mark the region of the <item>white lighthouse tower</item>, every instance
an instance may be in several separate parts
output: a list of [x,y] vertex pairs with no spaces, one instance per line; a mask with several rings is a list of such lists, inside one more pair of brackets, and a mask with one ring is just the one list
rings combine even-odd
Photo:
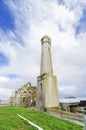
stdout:
[[56,76],[53,75],[52,61],[51,56],[50,45],[51,47],[51,40],[48,36],[44,35],[46,36],[42,37],[41,42],[42,49],[41,56],[41,63],[40,76],[37,77],[37,92],[36,103],[36,107],[39,109],[43,110],[47,108],[54,107],[58,107],[59,105],[58,95],[57,80]]

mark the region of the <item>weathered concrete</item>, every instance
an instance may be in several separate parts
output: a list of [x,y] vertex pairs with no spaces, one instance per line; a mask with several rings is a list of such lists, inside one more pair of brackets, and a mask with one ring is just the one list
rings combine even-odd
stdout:
[[44,36],[41,40],[42,49],[41,56],[41,62],[40,75],[44,74],[45,73],[53,73],[52,63],[51,54],[50,48],[51,44],[51,40],[48,36]]
[[39,109],[43,109],[43,110],[49,107],[55,107],[59,106],[58,93],[57,84],[57,80],[56,76],[53,75],[52,61],[51,56],[50,45],[51,47],[51,40],[48,36],[44,36],[41,40],[42,49],[41,60],[41,65],[40,76],[37,77],[37,92],[36,103],[36,107]]
[[21,88],[17,89],[17,91],[15,91],[15,92],[12,96],[12,98],[11,96],[9,100],[10,104],[10,105],[14,105],[18,106],[27,107],[34,106],[36,101],[36,87],[31,85],[31,83],[26,83],[28,84],[24,84]]
[[47,113],[53,115],[53,116],[61,118],[67,120],[71,122],[73,122],[82,126],[84,126],[84,122],[83,122],[82,118],[75,117],[70,115],[68,115],[61,113],[49,110],[47,110]]

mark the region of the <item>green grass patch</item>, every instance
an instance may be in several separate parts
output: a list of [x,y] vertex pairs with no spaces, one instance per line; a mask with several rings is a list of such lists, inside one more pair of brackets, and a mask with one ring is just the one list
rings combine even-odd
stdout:
[[0,130],[37,130],[37,128],[35,128],[27,123],[27,122],[23,120],[19,117],[16,115],[19,114],[23,116],[29,120],[43,128],[45,130],[83,130],[83,127],[74,123],[68,121],[52,116],[48,114],[46,114],[43,112],[42,112],[35,110],[29,110],[25,108],[17,107],[11,106],[13,107],[7,106],[5,107],[0,107]]

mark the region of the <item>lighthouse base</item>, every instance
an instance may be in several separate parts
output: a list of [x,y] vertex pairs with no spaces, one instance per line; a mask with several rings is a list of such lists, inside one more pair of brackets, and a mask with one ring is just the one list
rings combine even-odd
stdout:
[[46,74],[43,74],[37,77],[37,90],[36,103],[36,107],[41,110],[45,110],[46,108],[57,107],[59,106],[58,90],[57,87],[57,80],[56,76],[55,76],[52,74],[44,73]]

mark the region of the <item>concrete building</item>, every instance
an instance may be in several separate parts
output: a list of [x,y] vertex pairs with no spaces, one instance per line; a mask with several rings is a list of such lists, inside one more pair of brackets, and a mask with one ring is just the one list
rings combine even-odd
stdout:
[[51,44],[51,40],[48,36],[44,36],[41,40],[41,45],[42,49],[41,56],[41,63],[40,76],[37,77],[37,90],[36,103],[36,107],[39,109],[43,110],[50,107],[58,107],[59,105],[58,92],[57,83],[57,79],[55,75],[53,75],[52,61],[51,56],[51,52],[50,48]]
[[24,107],[35,106],[36,100],[36,87],[35,86],[31,86],[31,85],[32,84],[28,83],[24,85],[20,88],[16,90],[12,96],[11,98],[10,96],[10,100],[9,100],[11,105],[22,106]]
[[86,98],[62,98],[64,99],[59,99],[60,105],[63,111],[70,112],[76,112],[78,110],[86,110]]
[[9,106],[9,100],[6,100],[0,99],[0,106]]

